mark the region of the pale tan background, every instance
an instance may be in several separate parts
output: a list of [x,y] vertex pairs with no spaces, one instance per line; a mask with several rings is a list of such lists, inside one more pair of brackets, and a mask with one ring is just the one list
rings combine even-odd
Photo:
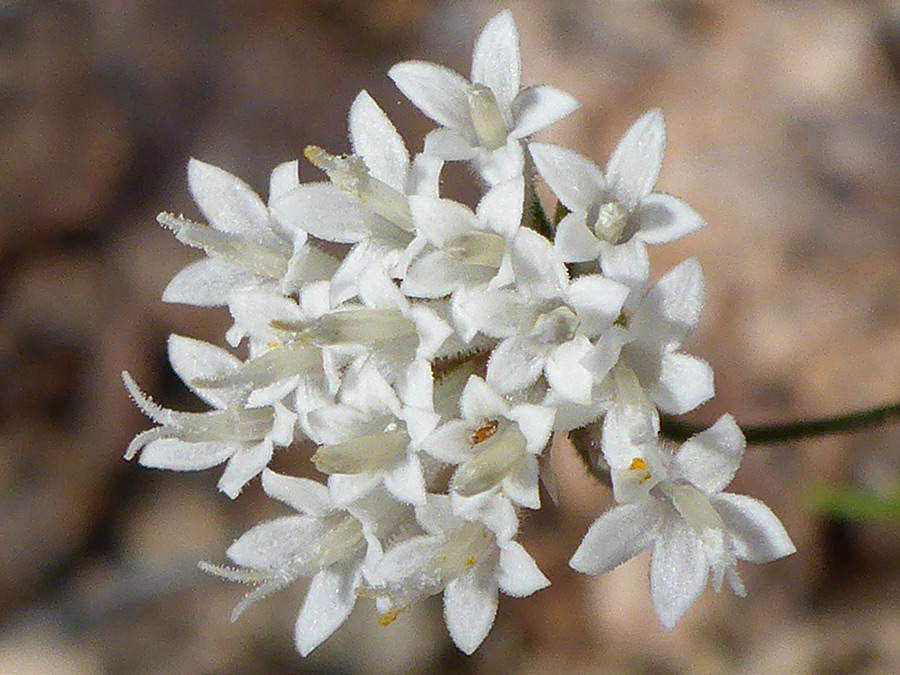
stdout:
[[[762,497],[781,515],[801,552],[789,559],[762,567],[742,566],[749,598],[707,592],[671,634],[661,630],[649,606],[645,556],[598,580],[570,572],[566,562],[592,519],[610,503],[604,490],[592,486],[562,447],[556,452],[563,488],[562,504],[527,518],[522,539],[554,584],[528,600],[502,599],[496,628],[472,659],[460,656],[444,634],[438,598],[381,629],[366,607],[306,662],[292,651],[291,630],[303,589],[285,590],[229,625],[228,614],[244,590],[196,571],[197,559],[220,562],[230,541],[257,521],[286,511],[266,502],[255,483],[234,504],[214,491],[217,471],[182,475],[148,471],[120,460],[129,438],[148,424],[128,402],[118,375],[126,367],[163,403],[192,406],[165,365],[165,336],[177,332],[221,342],[227,313],[163,305],[158,296],[173,273],[196,256],[153,222],[160,209],[196,214],[183,179],[189,155],[229,169],[264,193],[270,167],[299,156],[308,142],[343,152],[347,108],[360,87],[368,87],[417,150],[430,124],[398,95],[384,73],[397,60],[426,57],[467,73],[472,41],[501,3],[411,0],[4,0],[0,13],[0,673],[697,673],[813,673],[825,675],[900,672],[900,542],[897,526],[832,523],[808,509],[807,491],[818,481],[889,491],[897,487],[900,435],[896,427],[825,441],[750,450],[732,489]],[[875,1],[699,0],[539,2],[509,1],[522,35],[525,84],[550,83],[575,94],[584,108],[540,138],[564,143],[602,163],[627,125],[649,106],[664,107],[670,142],[660,186],[685,198],[710,222],[705,230],[652,253],[656,274],[695,253],[707,277],[707,307],[689,349],[715,366],[719,396],[692,416],[705,423],[730,410],[743,424],[844,411],[900,399],[900,4]],[[454,178],[447,190],[466,194]]]

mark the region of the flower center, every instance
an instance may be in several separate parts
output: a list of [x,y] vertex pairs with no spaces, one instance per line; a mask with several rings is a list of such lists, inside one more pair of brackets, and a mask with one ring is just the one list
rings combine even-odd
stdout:
[[506,124],[493,91],[484,85],[474,84],[469,87],[468,98],[470,112],[478,144],[488,151],[493,151],[505,145],[507,140],[507,131]]
[[599,208],[597,216],[593,226],[594,233],[599,238],[613,244],[619,243],[622,234],[627,224],[628,216],[628,210],[619,202],[613,201],[602,204]]

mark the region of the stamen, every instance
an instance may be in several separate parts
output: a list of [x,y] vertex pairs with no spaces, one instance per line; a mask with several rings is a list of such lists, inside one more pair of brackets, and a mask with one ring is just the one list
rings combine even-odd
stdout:
[[614,201],[605,203],[600,207],[597,218],[594,225],[594,230],[597,237],[613,244],[619,243],[619,240],[627,224],[628,216],[628,210],[618,202]]

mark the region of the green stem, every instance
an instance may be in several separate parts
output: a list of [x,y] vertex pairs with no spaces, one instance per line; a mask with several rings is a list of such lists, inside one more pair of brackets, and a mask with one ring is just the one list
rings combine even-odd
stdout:
[[[845,433],[883,425],[900,419],[900,402],[889,405],[832,417],[773,424],[742,427],[748,445],[756,445],[780,443],[841,433]],[[664,414],[661,418],[661,434],[673,441],[683,441],[706,428],[706,426],[687,423]]]

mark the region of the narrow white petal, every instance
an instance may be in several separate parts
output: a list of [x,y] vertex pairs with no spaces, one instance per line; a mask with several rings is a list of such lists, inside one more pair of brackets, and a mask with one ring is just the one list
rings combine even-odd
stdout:
[[796,549],[782,523],[769,507],[760,501],[746,496],[727,493],[722,493],[711,498],[712,504],[724,522],[735,546],[735,554],[738,558],[758,563],[767,562],[792,554]]
[[478,205],[476,213],[478,220],[490,229],[508,239],[513,237],[521,223],[524,195],[524,178],[520,176],[498,184],[485,194]]
[[634,234],[645,242],[654,244],[669,242],[699,229],[706,223],[685,201],[671,195],[660,193],[652,193],[640,200],[633,216],[640,224],[640,229]]
[[356,598],[355,591],[360,575],[359,571],[349,566],[332,566],[322,570],[313,577],[306,598],[296,621],[294,634],[296,647],[302,656],[306,656],[333,633],[349,616],[355,604]]
[[468,421],[479,422],[484,419],[507,414],[508,407],[503,398],[498,392],[481,378],[473,374],[468,380],[460,398],[460,410],[464,418]]
[[242,450],[234,454],[229,461],[217,485],[218,489],[224,493],[232,499],[236,498],[247,483],[264,469],[272,457],[273,449],[272,441],[267,438],[257,445]]
[[213,380],[234,373],[242,363],[239,359],[224,349],[206,342],[174,334],[169,337],[167,344],[169,361],[173,369],[187,386],[204,401],[217,408],[226,408],[234,392],[219,388],[209,389],[199,388],[191,383],[197,379]]
[[524,455],[517,469],[513,471],[502,480],[501,486],[504,494],[510,501],[519,506],[536,510],[541,508],[539,485],[538,459],[531,455]]
[[659,515],[654,504],[647,502],[622,505],[605,512],[592,524],[569,563],[574,570],[587,574],[596,575],[609,571],[638,554],[652,543],[656,537]]
[[422,196],[412,196],[409,201],[413,220],[418,231],[427,241],[437,247],[441,247],[453,239],[472,232],[482,230],[482,226],[475,214],[467,206],[448,199],[438,199]]
[[192,158],[188,166],[188,183],[192,195],[209,224],[221,231],[237,235],[264,246],[277,248],[283,245],[283,241],[271,230],[268,209],[252,188],[232,174],[219,168]]
[[358,198],[346,192],[329,182],[304,184],[274,200],[270,205],[273,213],[283,226],[301,229],[320,239],[342,243],[354,243],[370,236],[381,225],[375,221],[376,216],[362,205]]
[[659,537],[654,546],[650,569],[650,591],[653,604],[662,625],[667,629],[671,629],[686,612],[702,591],[706,583],[708,575],[708,567],[705,554],[700,540],[685,522],[673,512],[671,518],[666,518],[660,529]]
[[587,227],[585,212],[577,211],[568,214],[559,222],[554,240],[554,247],[560,259],[566,262],[585,262],[598,260],[602,249],[600,241]]
[[518,288],[527,294],[539,298],[552,298],[561,296],[568,283],[568,275],[564,265],[554,251],[552,243],[533,230],[521,228],[514,238],[512,252],[512,264]]
[[599,242],[601,267],[604,275],[629,287],[632,291],[631,298],[637,298],[639,293],[646,284],[650,273],[649,258],[645,243],[639,239],[633,238],[627,242],[619,245],[613,245],[606,242]]
[[269,191],[269,199],[270,203],[299,186],[299,160],[293,160],[278,165],[270,174]]
[[382,472],[349,475],[345,474],[334,474],[328,477],[329,494],[334,505],[342,508],[354,503],[371,493],[382,481]]
[[487,381],[499,391],[503,393],[509,393],[534,383],[541,374],[547,359],[547,350],[545,346],[537,344],[535,339],[529,336],[517,336],[503,341],[494,349],[488,361],[487,374]]
[[409,61],[397,64],[389,70],[388,75],[405,96],[425,114],[442,126],[460,128],[467,128],[471,126],[470,114],[468,104],[468,82],[454,71],[432,63],[419,61]]
[[321,521],[313,517],[293,515],[264,522],[252,528],[245,533],[227,549],[226,555],[237,565],[265,572],[276,572],[284,570],[292,561],[308,556],[308,552],[317,537],[322,534]]
[[698,259],[692,256],[670,270],[654,284],[635,311],[629,323],[629,328],[641,343],[660,350],[677,348],[698,323],[703,303],[704,287],[702,270]]
[[611,156],[606,168],[607,180],[618,198],[630,209],[634,208],[642,198],[650,193],[658,178],[662,162],[666,139],[664,120],[661,110],[653,109],[641,116],[625,133]]
[[505,594],[515,597],[525,597],[550,585],[550,582],[540,570],[532,557],[519,543],[511,541],[502,543],[500,554],[500,567],[499,586]]
[[151,442],[144,446],[139,459],[139,464],[146,467],[182,471],[203,470],[221,464],[243,447],[243,443],[211,442],[191,443],[172,438],[163,438]]
[[692,410],[711,398],[714,394],[713,372],[711,366],[701,359],[679,352],[671,352],[663,355],[660,365],[660,370],[656,381],[644,383],[648,394],[661,411],[672,414],[682,414]]
[[475,567],[449,583],[444,590],[444,612],[446,624],[451,637],[456,646],[467,655],[472,654],[483,641],[492,627],[496,615],[498,600],[498,582],[495,576],[482,570],[483,564]]
[[566,148],[554,145],[535,143],[530,143],[528,147],[540,174],[560,201],[571,211],[583,214],[600,202],[606,187],[605,179],[599,167],[592,161]]
[[549,384],[565,398],[578,404],[585,405],[589,404],[592,398],[593,378],[591,372],[582,365],[581,361],[591,349],[590,343],[585,336],[579,336],[574,340],[567,342],[552,350],[545,367],[545,373]]
[[266,468],[262,474],[262,483],[264,491],[268,496],[278,500],[305,514],[322,517],[331,510],[327,487],[319,482],[310,479],[279,474]]
[[217,258],[205,258],[190,264],[176,274],[161,295],[164,302],[204,307],[222,306],[227,304],[232,293],[243,288],[258,288],[271,280]]
[[354,154],[362,157],[371,175],[402,194],[405,192],[406,182],[410,161],[409,155],[403,140],[387,116],[367,92],[363,90],[356,98],[350,108],[349,117],[350,139]]
[[508,109],[519,90],[521,69],[518,34],[511,11],[505,10],[496,15],[487,23],[476,41],[473,51],[473,57],[471,77],[473,82],[483,84],[492,90],[502,111]]
[[456,128],[441,127],[430,132],[426,135],[424,143],[424,152],[445,161],[454,161],[469,160],[475,157],[476,151],[471,136]]
[[712,427],[694,436],[682,445],[674,461],[674,466],[681,475],[708,495],[719,492],[730,483],[741,462],[745,446],[745,440],[742,432],[731,415],[725,414]]
[[513,121],[513,128],[509,135],[513,138],[524,138],[546,127],[567,116],[579,108],[579,103],[570,95],[553,87],[542,85],[527,88],[518,93],[511,106]]
[[629,293],[629,288],[625,285],[597,274],[580,276],[570,284],[566,292],[567,300],[579,317],[581,330],[590,337],[597,337],[614,323],[621,312],[624,303]]
[[425,485],[421,465],[418,458],[415,454],[410,454],[404,461],[385,473],[384,480],[385,487],[391,495],[401,502],[415,506],[425,505],[426,499]]
[[429,196],[437,198],[439,194],[440,173],[444,162],[440,158],[424,153],[414,156],[407,178],[407,184],[403,192],[408,195],[418,195]]
[[526,450],[535,455],[540,454],[549,440],[555,416],[554,408],[542,405],[521,404],[513,407],[507,415],[511,419],[515,420],[526,439]]

